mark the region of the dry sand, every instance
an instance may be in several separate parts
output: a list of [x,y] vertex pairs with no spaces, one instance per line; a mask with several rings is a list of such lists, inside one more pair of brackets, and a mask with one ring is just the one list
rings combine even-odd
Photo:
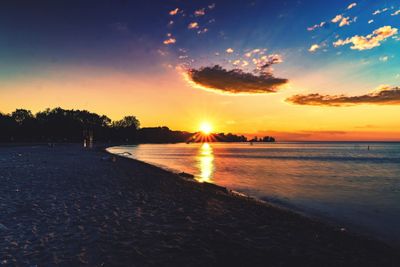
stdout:
[[52,148],[44,146],[0,146],[0,265],[9,266],[309,266],[400,266],[398,251],[381,242],[367,239],[282,209],[234,195],[218,187],[186,180],[177,175],[138,161],[118,157],[114,163],[106,152],[99,150],[85,150],[77,145],[57,145]]

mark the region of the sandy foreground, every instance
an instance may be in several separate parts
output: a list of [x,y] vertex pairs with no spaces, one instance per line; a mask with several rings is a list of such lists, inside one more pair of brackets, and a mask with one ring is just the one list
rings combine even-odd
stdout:
[[400,252],[383,243],[354,235],[300,215],[243,197],[236,196],[221,188],[184,179],[175,174],[135,160],[120,158],[113,162],[110,155],[100,149],[86,150],[77,145],[57,145],[52,148],[45,146],[0,146],[0,265],[9,266],[250,266],[400,266]]

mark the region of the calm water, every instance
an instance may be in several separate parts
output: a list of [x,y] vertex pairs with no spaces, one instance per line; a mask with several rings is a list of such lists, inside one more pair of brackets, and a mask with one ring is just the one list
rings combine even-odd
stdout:
[[299,211],[333,221],[342,226],[400,244],[400,143],[291,143],[255,144],[251,146],[247,143],[208,143],[204,144],[170,144],[156,145],[150,144],[134,146],[114,147],[109,150],[114,153],[131,152],[131,157],[175,171],[182,171],[194,174],[199,181],[211,182]]

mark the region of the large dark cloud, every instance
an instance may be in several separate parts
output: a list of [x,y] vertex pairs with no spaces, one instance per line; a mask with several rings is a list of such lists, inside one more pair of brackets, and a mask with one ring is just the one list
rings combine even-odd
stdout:
[[330,106],[346,106],[362,104],[392,105],[400,104],[400,87],[387,87],[379,91],[357,96],[335,95],[322,95],[317,93],[313,94],[303,95],[295,95],[287,99],[285,101],[300,105]]
[[237,69],[231,70],[227,70],[218,65],[211,67],[205,67],[198,69],[192,69],[188,71],[190,79],[197,84],[208,88],[230,93],[273,93],[278,91],[280,86],[285,84],[289,81],[286,79],[274,77],[271,73],[264,73],[257,75],[251,73],[247,73]]

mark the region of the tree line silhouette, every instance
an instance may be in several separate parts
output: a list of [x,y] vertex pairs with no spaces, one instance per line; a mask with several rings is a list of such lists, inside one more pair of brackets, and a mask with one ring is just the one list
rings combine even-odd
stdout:
[[[92,135],[95,142],[143,143],[167,143],[190,142],[197,133],[192,133],[184,131],[175,131],[171,130],[167,127],[148,127],[140,128],[140,121],[134,116],[126,116],[122,119],[117,121],[113,121],[105,115],[100,115],[84,110],[67,110],[59,107],[52,109],[47,109],[34,114],[30,111],[25,109],[17,109],[13,112],[9,114],[0,113],[0,142],[81,142],[89,132]],[[247,142],[247,137],[230,134],[219,133],[214,135],[213,141],[222,142]]]

